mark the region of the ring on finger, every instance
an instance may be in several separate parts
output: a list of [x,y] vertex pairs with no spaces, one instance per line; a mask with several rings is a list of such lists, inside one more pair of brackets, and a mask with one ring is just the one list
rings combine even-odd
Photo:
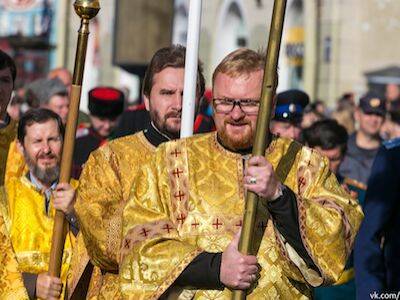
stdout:
[[249,184],[256,184],[257,182],[257,178],[255,177],[250,177],[249,180]]

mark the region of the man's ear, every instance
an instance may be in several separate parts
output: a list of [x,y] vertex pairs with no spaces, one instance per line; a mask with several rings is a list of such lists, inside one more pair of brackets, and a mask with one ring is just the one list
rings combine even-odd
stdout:
[[16,140],[16,145],[19,152],[23,157],[24,154],[24,147],[19,140]]
[[146,110],[149,111],[150,111],[150,102],[149,98],[145,95],[143,93],[143,99],[145,106]]

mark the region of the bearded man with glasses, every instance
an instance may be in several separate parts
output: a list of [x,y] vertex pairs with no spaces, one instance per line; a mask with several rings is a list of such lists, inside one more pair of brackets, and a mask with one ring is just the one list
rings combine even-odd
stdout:
[[[337,280],[343,269],[362,218],[362,212],[356,201],[341,188],[335,177],[329,170],[329,161],[316,152],[289,139],[273,138],[264,156],[251,157],[264,73],[264,56],[249,49],[238,49],[227,56],[217,67],[213,76],[213,104],[216,132],[200,135],[163,144],[158,148],[149,163],[143,166],[133,182],[132,191],[123,213],[123,236],[120,265],[121,290],[124,297],[130,299],[165,299],[171,297],[190,299],[229,299],[232,289],[252,289],[248,299],[307,299],[312,297],[310,286],[329,284]],[[246,191],[255,192],[261,199],[258,211],[259,216],[256,226],[256,255],[244,255],[238,252],[238,245]],[[267,209],[272,218],[265,217]]]

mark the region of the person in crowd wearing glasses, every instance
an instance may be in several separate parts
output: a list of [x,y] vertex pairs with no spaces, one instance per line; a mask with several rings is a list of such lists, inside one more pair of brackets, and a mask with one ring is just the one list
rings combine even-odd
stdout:
[[309,101],[309,96],[304,92],[300,90],[293,89],[276,94],[276,106],[275,113],[273,119],[271,123],[271,132],[276,135],[296,140],[300,140],[301,134],[301,126],[303,118],[304,108],[308,105]]
[[[264,156],[250,157],[255,133],[265,62],[263,54],[243,48],[230,53],[217,67],[213,75],[213,107],[216,132],[204,134],[161,144],[146,165],[142,166],[133,182],[132,191],[123,213],[123,236],[120,260],[120,283],[123,296],[132,299],[166,299],[170,297],[229,299],[232,289],[252,289],[248,299],[280,298],[285,299],[305,299],[313,297],[310,287],[333,283],[338,279],[343,269],[362,218],[362,212],[357,203],[342,189],[329,169],[329,161],[314,151],[292,140],[273,137]],[[246,191],[252,191],[259,196],[258,218],[256,222],[255,255],[244,255],[238,252],[239,235],[242,224]]]

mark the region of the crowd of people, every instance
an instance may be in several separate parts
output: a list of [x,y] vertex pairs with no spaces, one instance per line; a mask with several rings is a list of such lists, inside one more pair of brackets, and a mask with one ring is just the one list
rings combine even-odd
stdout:
[[[123,299],[168,299],[173,297],[228,299],[233,289],[250,290],[249,299],[368,299],[372,293],[396,293],[400,291],[400,270],[395,229],[400,218],[398,174],[400,159],[400,91],[397,85],[388,85],[386,96],[367,91],[359,100],[351,93],[343,94],[332,113],[320,100],[312,101],[306,92],[294,88],[278,93],[275,98],[268,145],[265,156],[251,156],[261,93],[265,59],[263,54],[244,48],[232,52],[223,59],[213,73],[211,89],[206,90],[201,61],[198,65],[196,92],[197,116],[194,125],[195,136],[179,140],[184,80],[185,47],[171,46],[157,50],[150,62],[142,84],[142,104],[126,108],[126,93],[116,87],[98,86],[88,92],[88,115],[80,111],[72,164],[72,180],[68,183],[59,183],[61,155],[72,81],[70,72],[63,67],[50,71],[47,77],[36,80],[18,89],[14,87],[17,71],[12,58],[0,49],[0,262],[0,295],[2,299]],[[252,255],[244,255],[238,251],[246,191],[255,192],[260,198]],[[55,210],[63,211],[69,228],[65,241],[60,278],[47,274]]]

